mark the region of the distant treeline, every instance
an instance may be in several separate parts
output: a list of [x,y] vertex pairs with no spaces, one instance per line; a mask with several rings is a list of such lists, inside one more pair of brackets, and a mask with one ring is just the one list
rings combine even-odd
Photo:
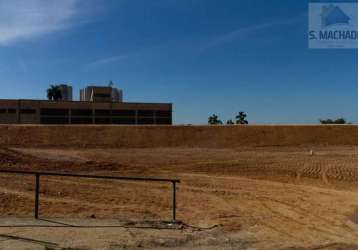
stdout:
[[[238,113],[238,114],[235,118],[235,123],[232,119],[228,120],[227,120],[226,124],[230,125],[239,124],[244,125],[248,124],[247,118],[247,114],[244,112],[242,111]],[[208,124],[213,125],[221,125],[223,124],[222,120],[219,119],[218,115],[214,114],[208,118]]]
[[347,120],[343,118],[339,118],[337,119],[321,119],[320,122],[322,124],[350,124],[352,123],[345,121]]
[[[247,114],[244,112],[242,111],[238,113],[239,114],[235,117],[235,121],[232,119],[226,121],[227,126],[228,125],[232,125],[237,124],[244,125],[248,124],[247,118]],[[344,118],[340,118],[336,119],[320,119],[319,122],[324,125],[327,124],[353,124],[350,122],[346,122],[348,121]],[[211,125],[220,125],[224,124],[222,120],[219,119],[218,115],[214,114],[208,117],[208,124]]]

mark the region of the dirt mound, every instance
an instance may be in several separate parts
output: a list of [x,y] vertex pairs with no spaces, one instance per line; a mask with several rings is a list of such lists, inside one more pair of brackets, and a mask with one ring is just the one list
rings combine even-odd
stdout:
[[350,125],[312,125],[292,126],[288,125],[284,126],[258,126],[254,125],[242,126],[99,126],[81,126],[55,125],[51,126],[31,125],[0,125],[0,144],[7,146],[34,147],[116,147],[144,148],[165,147],[194,147],[217,148],[230,148],[250,146],[287,146],[310,145],[358,145],[358,126]]

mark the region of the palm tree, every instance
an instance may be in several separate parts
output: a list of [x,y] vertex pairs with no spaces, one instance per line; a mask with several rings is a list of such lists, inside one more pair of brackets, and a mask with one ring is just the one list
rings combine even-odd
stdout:
[[244,112],[239,112],[239,113],[236,117],[236,124],[248,124],[248,121],[246,120],[247,114]]
[[217,125],[222,124],[222,121],[217,118],[219,117],[215,114],[214,114],[208,118],[208,124],[213,125]]
[[47,96],[48,100],[54,101],[58,101],[62,99],[62,95],[60,87],[57,85],[50,85],[50,86],[47,90]]

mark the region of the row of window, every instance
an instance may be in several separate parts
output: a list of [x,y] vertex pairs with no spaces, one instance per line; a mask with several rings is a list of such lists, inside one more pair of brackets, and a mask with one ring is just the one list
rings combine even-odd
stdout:
[[[136,111],[134,110],[94,110],[94,114],[96,116],[134,116],[136,115]],[[146,116],[151,117],[155,115],[155,116],[160,117],[168,117],[172,116],[170,111],[152,110],[138,110],[137,113],[138,116]],[[40,112],[41,115],[52,116],[64,116],[69,115],[69,109],[41,109]],[[74,116],[92,116],[92,112],[93,112],[91,109],[72,109],[71,111],[71,115]]]
[[[136,116],[136,110],[94,110],[95,116]],[[137,116],[151,117],[155,115],[157,117],[171,117],[171,111],[149,110],[138,110]],[[69,116],[69,109],[41,109],[39,114],[46,116]],[[92,116],[92,109],[74,109],[70,111],[72,116]],[[36,109],[21,109],[19,114],[36,114]],[[0,114],[8,113],[11,114],[16,114],[16,109],[0,109]]]
[[0,114],[6,114],[4,113],[12,114],[16,114],[16,109],[0,109]]
[[153,118],[142,118],[138,119],[138,123],[135,122],[137,121],[133,118],[95,118],[94,120],[90,117],[72,117],[70,122],[67,117],[41,117],[41,123],[44,124],[70,124],[68,123],[75,124],[121,124],[126,125],[135,124],[171,124],[172,122],[170,118],[158,118],[154,120]]

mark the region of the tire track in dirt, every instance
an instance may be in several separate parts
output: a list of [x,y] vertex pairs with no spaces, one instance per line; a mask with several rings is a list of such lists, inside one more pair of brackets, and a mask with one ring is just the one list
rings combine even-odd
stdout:
[[[167,210],[169,211],[169,208],[164,208],[157,204],[152,208],[143,206],[138,208],[138,202],[118,204],[99,202],[97,201],[91,202],[81,199],[82,200],[61,197],[57,197],[40,195],[40,209],[46,210],[42,212],[46,214],[50,213],[61,214],[61,216],[70,216],[74,214],[82,216],[85,215],[89,216],[91,214],[112,214],[111,217],[113,217],[113,214],[119,214],[126,215],[133,218],[137,217],[136,214],[138,215],[142,214],[146,217],[157,218],[160,216],[160,211]],[[29,201],[29,203],[33,203],[33,193],[28,192],[24,192],[6,188],[0,187],[0,192],[5,194],[20,197]],[[33,209],[31,204],[29,208],[30,212]],[[64,209],[63,206],[65,206],[66,212],[60,212]],[[159,213],[150,212],[158,210],[159,208]],[[109,213],[105,212],[108,211]]]
[[[319,225],[321,226],[312,228],[312,230],[334,237],[348,237],[348,236],[354,239],[358,236],[358,232],[352,231],[352,229],[344,225],[344,223],[337,225],[337,221],[323,217],[311,210],[301,208],[298,204],[293,204],[273,198],[268,196],[252,195],[255,200],[261,203],[262,209],[270,211],[271,213],[276,219],[281,221],[283,225],[287,224],[287,221],[293,222],[301,227],[306,227],[309,225]],[[215,195],[216,192],[211,191],[214,189],[221,192],[223,192],[219,195],[224,196],[221,194],[229,191],[232,196],[240,197],[239,191],[235,193],[232,188],[220,188],[220,184],[216,183],[215,185],[209,185],[208,187],[196,187],[190,186],[190,190],[200,190],[205,193],[211,193]],[[228,180],[243,180],[243,177],[236,178],[234,177],[224,177],[222,176],[218,177],[200,174],[192,174],[191,177],[211,178],[213,180],[217,179],[221,181]],[[235,214],[237,213],[234,209],[230,209],[231,214]],[[330,230],[323,230],[319,227],[330,228]],[[342,227],[346,229],[342,233]],[[208,188],[206,192],[203,188]],[[255,210],[259,210],[256,207]]]
[[[80,171],[94,173],[129,175],[133,173],[144,176],[174,176],[181,179],[177,194],[178,218],[194,225],[221,225],[214,232],[221,236],[224,232],[231,236],[245,231],[258,237],[262,243],[277,242],[271,249],[278,249],[281,242],[291,242],[293,246],[306,242],[318,245],[323,242],[334,242],[341,239],[349,243],[358,241],[358,233],[353,224],[349,224],[352,210],[358,207],[358,195],[354,188],[358,186],[357,156],[353,156],[358,149],[330,149],[324,152],[317,152],[312,156],[298,148],[287,150],[283,148],[256,149],[235,151],[190,149],[180,149],[177,156],[175,150],[147,149],[143,153],[139,148],[131,153],[127,148],[123,156],[121,149],[113,149],[109,152],[105,149],[91,149],[90,154],[94,161],[87,170],[85,164],[80,166],[76,163],[56,161],[56,150],[52,151],[51,161],[24,156],[20,154],[21,162],[14,158],[14,169],[69,171]],[[145,184],[128,183],[128,189],[126,185],[96,181],[82,181],[46,178],[41,184],[41,196],[46,214],[57,215],[62,213],[69,216],[88,215],[90,209],[97,216],[120,215],[131,217],[136,213],[144,216],[157,218],[170,213],[171,203],[170,187],[158,186],[149,187]],[[13,191],[25,189],[23,193],[14,193],[27,199],[19,204],[23,207],[33,201],[33,183],[29,179],[17,180],[6,177],[0,179],[4,186]],[[16,203],[12,202],[8,207],[4,204],[1,210],[4,214]],[[108,162],[108,168],[101,169],[102,162]],[[63,192],[62,196],[55,195],[57,190]],[[66,149],[61,149],[61,156],[66,154]],[[2,201],[7,202],[10,196],[6,196]],[[15,212],[24,211],[20,206]],[[89,153],[83,152],[84,160]],[[337,183],[342,184],[342,188],[337,188]],[[140,199],[140,195],[146,195],[145,199]],[[45,148],[39,154],[46,153]],[[72,189],[67,194],[66,189]],[[166,156],[170,154],[169,161]]]

